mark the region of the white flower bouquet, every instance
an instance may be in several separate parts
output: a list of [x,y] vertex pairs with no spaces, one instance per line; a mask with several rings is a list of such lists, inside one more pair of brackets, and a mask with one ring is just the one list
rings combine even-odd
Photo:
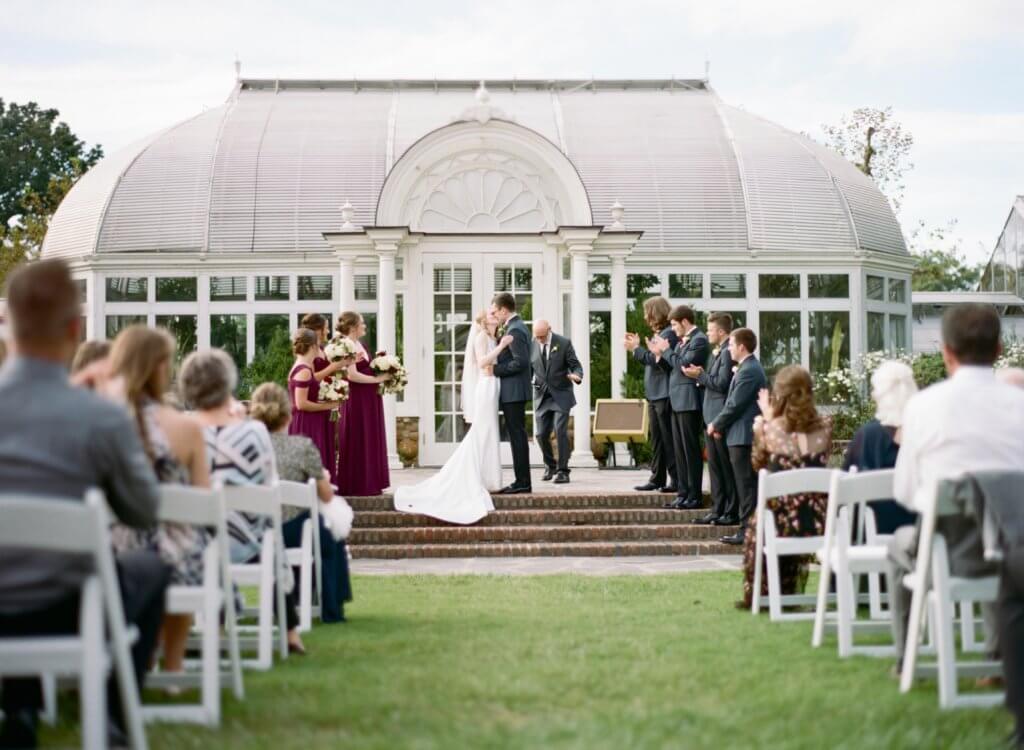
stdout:
[[332,362],[336,362],[349,357],[356,357],[358,350],[357,345],[346,337],[340,336],[334,336],[324,347],[324,353],[328,360]]
[[349,398],[349,382],[339,375],[327,376],[321,381],[319,391],[319,400],[323,402],[331,402],[339,404]]
[[389,374],[393,377],[389,381],[379,384],[378,391],[381,396],[391,392],[395,394],[403,392],[408,382],[408,372],[398,357],[379,351],[376,356],[370,363],[371,368],[379,375]]

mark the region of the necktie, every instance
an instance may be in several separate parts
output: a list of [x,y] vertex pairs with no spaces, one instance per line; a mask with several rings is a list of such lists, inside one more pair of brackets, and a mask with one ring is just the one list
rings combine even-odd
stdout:
[[546,367],[548,363],[548,354],[549,344],[545,343],[542,350],[543,363]]

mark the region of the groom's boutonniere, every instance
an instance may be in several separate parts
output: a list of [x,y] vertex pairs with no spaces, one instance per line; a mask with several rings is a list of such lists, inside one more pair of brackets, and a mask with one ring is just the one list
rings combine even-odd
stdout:
[[732,368],[732,372],[734,375],[738,372],[739,366],[740,365],[734,365]]
[[552,346],[550,351],[553,353],[558,351],[558,347],[559,346],[555,345],[553,346]]
[[503,337],[507,333],[507,329],[505,325],[500,325],[497,329],[496,333],[499,338]]
[[720,347],[716,346],[712,351],[712,355],[713,357],[717,357],[719,355],[720,351]]

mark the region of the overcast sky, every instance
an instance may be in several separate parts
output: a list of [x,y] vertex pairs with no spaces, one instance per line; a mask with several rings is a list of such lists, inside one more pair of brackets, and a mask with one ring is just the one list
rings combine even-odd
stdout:
[[986,258],[1002,228],[1014,196],[1024,190],[1024,0],[702,0],[534,0],[467,2],[384,0],[365,2],[294,0],[135,2],[40,0],[35,3],[4,3],[0,24],[0,98],[55,107],[76,132],[89,143],[101,143],[108,153],[225,100],[233,84],[236,52],[247,77],[643,77],[656,76],[701,77],[708,58],[712,85],[724,100],[796,130],[818,135],[821,127],[858,106],[893,107],[896,116],[916,138],[901,220],[907,233],[920,219],[934,227],[956,218],[964,249],[973,260]]

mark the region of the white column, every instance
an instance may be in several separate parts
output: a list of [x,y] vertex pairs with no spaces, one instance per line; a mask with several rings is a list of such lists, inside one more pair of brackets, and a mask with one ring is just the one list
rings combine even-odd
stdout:
[[205,350],[210,348],[210,290],[211,276],[207,273],[199,273],[197,280],[197,327],[196,336],[197,350]]
[[[864,293],[864,270],[861,266],[851,270],[849,275],[850,323],[849,333],[850,339],[850,364],[856,363],[866,350],[866,305]],[[907,341],[912,346],[912,341],[908,336]],[[908,311],[908,324],[911,319]],[[910,284],[908,280],[907,285],[909,291]]]
[[569,244],[569,251],[572,262],[572,281],[573,285],[572,306],[572,338],[575,351],[584,371],[583,381],[577,393],[577,404],[573,411],[574,421],[574,446],[570,461],[571,467],[594,467],[598,465],[591,448],[590,399],[590,358],[589,283],[589,255],[592,245],[588,243],[579,245]]
[[610,254],[612,263],[611,284],[611,387],[612,397],[616,399],[622,398],[622,381],[627,369],[626,351],[622,344],[625,335],[626,321],[626,304],[627,282],[625,262],[625,254]]
[[354,281],[354,266],[355,258],[350,256],[342,256],[339,260],[339,288],[338,292],[339,304],[339,311],[342,312],[348,311],[353,309],[355,300]]
[[98,340],[105,339],[105,324],[104,311],[105,289],[103,276],[98,271],[90,270],[87,276],[87,310],[86,335],[88,340]]
[[[378,310],[377,317],[377,349],[385,351],[389,354],[395,354],[395,310],[396,306],[395,289],[395,259],[397,251],[397,246],[378,246],[377,250],[379,263],[378,268],[377,293]],[[384,411],[389,469],[402,469],[402,464],[397,452],[396,397],[392,393],[384,396]]]

